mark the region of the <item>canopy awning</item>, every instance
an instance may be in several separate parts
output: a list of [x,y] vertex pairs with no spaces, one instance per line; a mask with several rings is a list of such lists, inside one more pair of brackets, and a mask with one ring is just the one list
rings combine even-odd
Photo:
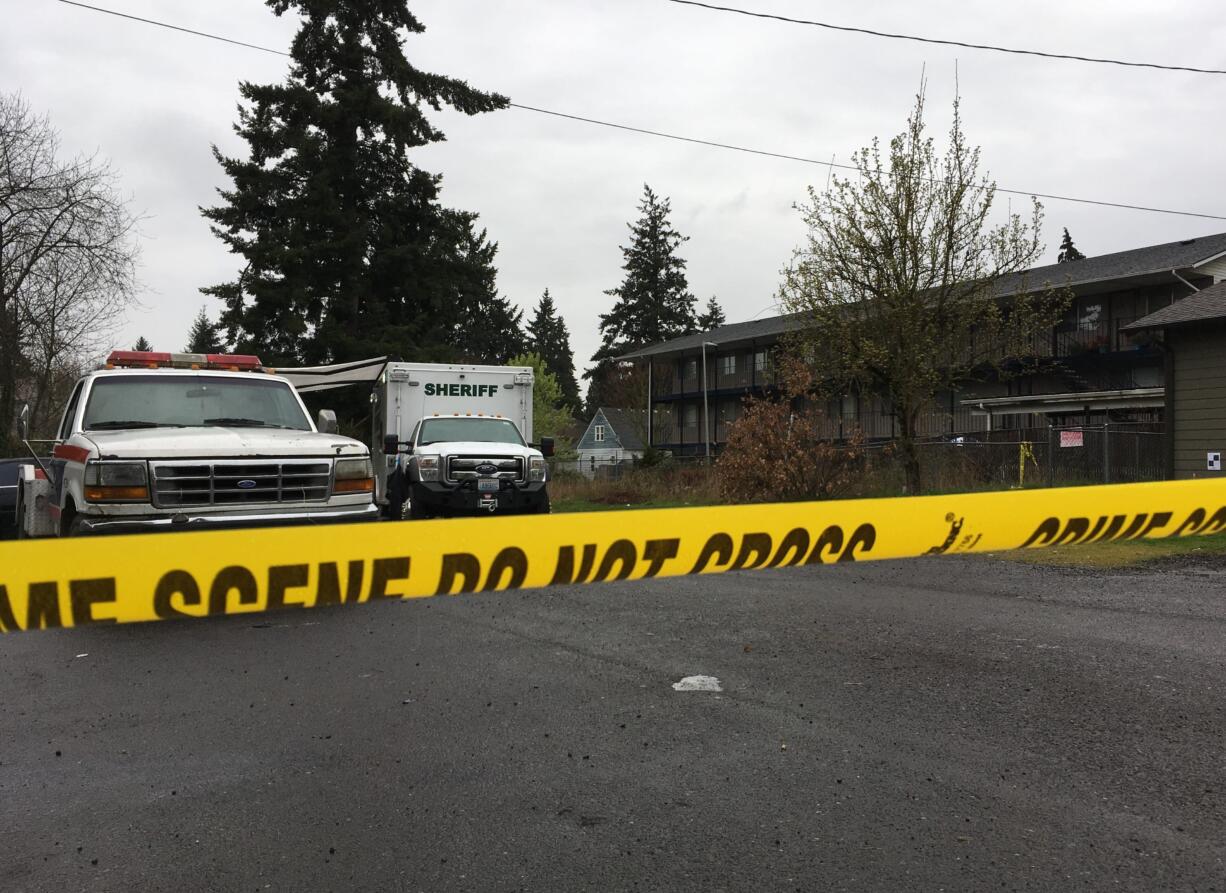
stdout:
[[1062,414],[1133,408],[1162,408],[1165,404],[1165,387],[1150,387],[1116,390],[1027,395],[961,400],[961,405],[970,409],[972,413],[985,414],[990,416],[1008,414]]
[[300,392],[320,391],[355,384],[372,383],[380,377],[388,361],[388,357],[377,357],[368,359],[331,365],[308,367],[273,367],[273,371],[290,382]]

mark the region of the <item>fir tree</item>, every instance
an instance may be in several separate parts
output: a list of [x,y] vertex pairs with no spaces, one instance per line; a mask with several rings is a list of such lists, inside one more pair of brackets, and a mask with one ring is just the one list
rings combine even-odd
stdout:
[[194,320],[188,335],[188,341],[183,351],[189,353],[200,353],[204,354],[225,352],[225,346],[217,327],[209,318],[206,310],[202,307]]
[[557,313],[555,304],[547,288],[540,299],[528,328],[528,342],[530,352],[539,356],[547,369],[556,379],[561,390],[563,402],[571,412],[577,412],[580,407],[579,389],[575,374],[573,353],[570,344],[569,333],[563,318]]
[[213,153],[232,183],[218,207],[202,209],[214,232],[243,262],[237,280],[202,289],[225,302],[221,322],[236,350],[258,352],[270,363],[329,362],[389,353],[435,358],[445,355],[456,314],[454,295],[485,274],[468,268],[474,257],[463,243],[473,217],[449,211],[438,204],[440,179],[410,162],[409,151],[445,138],[421,112],[447,104],[469,115],[505,107],[505,97],[475,90],[462,81],[418,70],[404,57],[403,38],[425,30],[403,1],[357,0],[341,4],[296,0],[265,0],[278,16],[294,8],[303,19],[291,46],[292,66],[282,84],[240,83],[241,103],[235,130],[249,145],[246,160]]
[[149,342],[141,335],[131,349],[138,352],[152,352],[153,349]]
[[630,245],[622,246],[624,278],[619,286],[604,292],[617,299],[610,312],[599,317],[603,343],[591,359],[596,365],[583,375],[592,381],[587,396],[588,411],[606,404],[604,392],[610,390],[609,382],[622,376],[615,358],[645,345],[696,332],[695,297],[689,292],[685,271],[686,262],[674,253],[688,238],[679,234],[668,219],[671,209],[669,199],[659,197],[646,184],[639,207],[641,218],[629,226],[631,236]]
[[498,245],[489,241],[485,230],[475,231],[475,215],[458,212],[448,212],[454,219],[454,225],[458,227],[457,248],[461,274],[453,279],[449,303],[453,324],[445,334],[446,357],[477,363],[503,364],[526,349],[527,341],[522,325],[523,311],[497,293],[495,261]]
[[1058,257],[1058,263],[1063,263],[1083,259],[1086,256],[1077,249],[1071,237],[1067,228],[1063,228],[1063,236]]
[[707,332],[725,325],[726,320],[725,313],[713,295],[709,300],[704,311],[698,316],[697,321],[698,331]]

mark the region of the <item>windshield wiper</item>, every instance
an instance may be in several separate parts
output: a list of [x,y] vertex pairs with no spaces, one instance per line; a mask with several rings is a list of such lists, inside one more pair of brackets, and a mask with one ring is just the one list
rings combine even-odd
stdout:
[[108,420],[106,421],[89,423],[84,426],[86,430],[128,429],[168,427],[183,427],[182,425],[141,420]]
[[271,423],[256,419],[236,417],[216,417],[202,420],[205,425],[215,425],[241,427],[267,427],[274,428],[289,429],[289,426]]

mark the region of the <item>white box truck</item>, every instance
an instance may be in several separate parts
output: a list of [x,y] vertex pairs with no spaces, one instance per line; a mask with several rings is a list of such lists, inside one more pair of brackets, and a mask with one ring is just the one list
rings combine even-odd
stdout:
[[387,518],[403,518],[405,507],[410,518],[489,513],[548,513],[546,457],[554,452],[551,438],[533,445],[533,369],[525,367],[388,362],[377,380],[372,396],[372,449],[375,455],[378,500]]

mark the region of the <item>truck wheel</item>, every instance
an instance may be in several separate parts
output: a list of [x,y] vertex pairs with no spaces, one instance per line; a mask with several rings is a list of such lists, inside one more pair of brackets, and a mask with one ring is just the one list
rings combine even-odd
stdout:
[[424,507],[420,508],[417,503],[410,499],[409,502],[409,510],[408,515],[411,520],[423,520],[428,519],[432,516],[426,511]]
[[535,507],[535,513],[540,514],[551,514],[551,504],[548,495],[545,495],[539,504]]

